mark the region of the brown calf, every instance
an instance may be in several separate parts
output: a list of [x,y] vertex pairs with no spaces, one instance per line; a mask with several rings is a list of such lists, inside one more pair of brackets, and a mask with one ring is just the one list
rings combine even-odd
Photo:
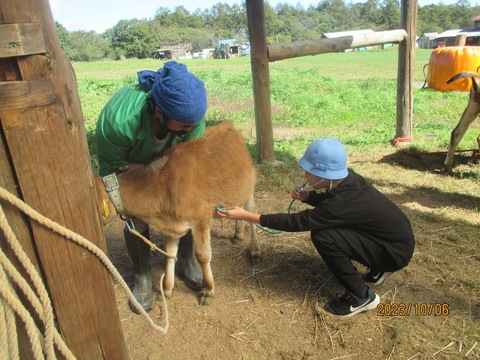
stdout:
[[[203,271],[203,287],[199,304],[207,305],[207,298],[214,296],[214,282],[210,264],[211,257],[210,238],[210,224],[212,217],[217,217],[214,206],[244,206],[253,211],[253,195],[256,178],[256,171],[243,137],[229,121],[207,128],[203,137],[174,147],[145,167],[137,170],[131,170],[117,177],[121,196],[127,214],[140,218],[157,230],[166,235],[165,250],[171,255],[176,255],[180,238],[191,230],[193,237],[196,257]],[[101,178],[95,178],[100,210],[104,215],[104,224],[108,223],[116,217],[117,213],[106,191]],[[164,287],[165,295],[170,297],[174,286],[174,258],[166,258]],[[251,223],[251,232],[250,255],[255,258],[259,256],[260,252],[254,227]],[[235,227],[237,239],[243,236],[243,225]],[[106,203],[108,210],[103,210]]]
[[[455,151],[464,134],[472,122],[477,118],[480,113],[480,73],[462,72],[447,80],[447,84],[462,78],[472,78],[472,86],[470,90],[470,95],[468,104],[463,113],[458,124],[454,129],[451,134],[449,150],[444,163],[446,171],[451,171],[453,164]],[[480,150],[480,135],[477,139],[477,142]]]

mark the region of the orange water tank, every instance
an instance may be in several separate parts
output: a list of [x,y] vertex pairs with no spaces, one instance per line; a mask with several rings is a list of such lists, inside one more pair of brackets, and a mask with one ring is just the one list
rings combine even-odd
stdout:
[[440,47],[433,50],[429,60],[427,82],[429,88],[442,91],[469,91],[471,86],[471,79],[460,79],[447,85],[446,81],[455,75],[463,71],[476,72],[480,69],[480,47],[474,46],[454,46],[452,47]]

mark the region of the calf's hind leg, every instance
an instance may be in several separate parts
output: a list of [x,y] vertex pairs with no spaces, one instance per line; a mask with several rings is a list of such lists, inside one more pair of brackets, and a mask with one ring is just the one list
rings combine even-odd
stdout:
[[[249,223],[249,227],[251,235],[251,238],[249,248],[249,253],[250,259],[254,262],[261,257],[261,253],[260,248],[258,242],[256,229],[254,223]],[[244,236],[244,223],[241,221],[236,221],[235,226],[235,232],[234,239],[233,243],[235,243],[239,240],[243,240]],[[243,207],[246,211],[255,212],[255,207],[253,195],[251,195],[247,202]]]
[[[252,261],[255,261],[260,258],[261,254],[260,248],[258,242],[256,228],[255,224],[251,223],[249,223],[251,235],[251,238],[249,250],[249,254],[251,258]],[[255,213],[255,205],[254,201],[253,194],[252,194],[244,207],[246,210]]]

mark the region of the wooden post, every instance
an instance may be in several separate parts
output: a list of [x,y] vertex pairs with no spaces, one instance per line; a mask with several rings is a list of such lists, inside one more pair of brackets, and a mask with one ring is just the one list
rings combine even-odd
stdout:
[[[84,123],[73,69],[61,50],[48,0],[1,0],[0,5],[0,132],[1,149],[0,154],[0,183],[46,217],[81,235],[106,251],[103,230],[96,204],[95,190],[85,134]],[[32,221],[19,215],[18,211],[9,207],[7,214],[33,262],[44,276],[54,308],[58,325],[68,347],[78,359],[128,359],[111,278],[98,259],[82,247]],[[23,352],[24,358],[31,358]],[[0,239],[2,247],[6,244]]]
[[396,124],[396,138],[411,139],[413,128],[413,91],[416,41],[416,29],[418,0],[402,0],[401,11],[401,28],[405,29],[408,36],[406,41],[399,44],[397,84],[397,101]]
[[264,7],[264,0],[246,0],[246,6],[251,52],[251,65],[253,85],[256,128],[257,145],[259,161],[273,162],[275,160],[273,148],[273,133],[271,113],[270,85],[269,76],[269,68],[266,39],[266,29]]
[[454,46],[465,46],[466,44],[467,36],[465,34],[461,34],[456,36],[454,42]]

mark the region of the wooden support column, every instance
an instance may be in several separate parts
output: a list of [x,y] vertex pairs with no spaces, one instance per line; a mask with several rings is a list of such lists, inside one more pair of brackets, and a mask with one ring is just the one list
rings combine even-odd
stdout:
[[466,44],[467,36],[465,34],[461,34],[456,36],[454,42],[454,46],[465,46]]
[[397,83],[397,100],[396,123],[396,138],[412,139],[413,129],[413,95],[414,73],[415,59],[417,14],[418,0],[402,0],[401,7],[401,28],[407,32],[407,37],[406,41],[399,44]]
[[266,29],[264,7],[264,0],[246,0],[246,6],[251,52],[251,67],[253,84],[256,130],[257,145],[259,161],[273,162],[275,160],[273,148],[273,133],[271,111],[270,86],[269,75],[269,65],[266,38]]
[[[48,218],[81,235],[106,251],[102,225],[96,204],[96,198],[80,102],[78,97],[76,80],[70,64],[61,50],[48,0],[1,0],[0,5],[0,137],[1,144],[0,159],[0,185],[24,200],[29,205]],[[110,276],[96,257],[80,246],[21,215],[2,201],[2,207],[7,208],[7,216],[33,263],[45,279],[60,331],[70,349],[77,359],[127,359],[128,355],[119,318],[115,296]],[[31,358],[26,350],[21,350],[22,358]],[[4,249],[5,240],[0,233],[0,243]]]

